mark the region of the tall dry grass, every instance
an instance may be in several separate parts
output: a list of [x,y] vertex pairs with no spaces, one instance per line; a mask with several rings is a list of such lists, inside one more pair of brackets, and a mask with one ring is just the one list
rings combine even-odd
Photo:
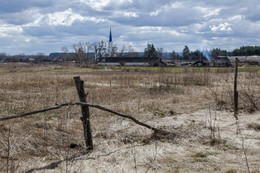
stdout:
[[[73,77],[80,75],[81,79],[85,81],[85,90],[89,93],[87,97],[88,102],[101,105],[123,113],[130,114],[144,122],[155,118],[175,115],[185,113],[191,113],[202,108],[206,108],[209,102],[214,103],[221,108],[232,109],[232,89],[233,73],[229,72],[223,73],[187,71],[183,73],[165,72],[155,72],[104,70],[95,70],[93,71],[67,66],[68,67],[48,65],[50,66],[22,65],[12,64],[8,67],[1,67],[0,72],[0,115],[7,116],[39,109],[61,103],[77,101],[78,99],[74,84]],[[11,160],[16,170],[23,171],[33,167],[28,163],[37,162],[39,158],[43,158],[41,164],[48,163],[54,160],[60,160],[84,151],[84,144],[80,116],[80,108],[75,106],[61,109],[23,118],[0,122],[0,172],[4,170],[7,157]],[[93,109],[91,109],[91,121],[94,139],[94,145],[98,146],[114,142],[119,145],[126,143],[136,142],[143,133],[139,131],[134,133],[136,138],[130,136],[124,132],[124,128],[131,128],[131,122],[127,122],[108,113]],[[252,101],[259,107],[259,93],[260,87],[259,72],[244,72],[239,75],[239,80],[241,95],[240,110],[245,110],[252,105]],[[8,125],[11,124],[11,135],[8,135]],[[8,157],[8,138],[9,140],[10,153]]]

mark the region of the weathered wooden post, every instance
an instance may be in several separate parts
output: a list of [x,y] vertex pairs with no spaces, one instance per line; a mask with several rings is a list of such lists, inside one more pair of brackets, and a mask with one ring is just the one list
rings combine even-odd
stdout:
[[[84,134],[84,135],[86,146],[89,149],[87,150],[92,150],[93,148],[93,144],[91,131],[90,124],[90,118],[89,107],[85,105],[81,105],[82,115],[81,119],[83,124]],[[87,95],[85,94],[84,87],[84,81],[81,80],[79,76],[75,77],[74,76],[74,80],[77,90],[80,101],[80,102],[84,102],[87,103],[86,100]]]
[[238,119],[238,115],[237,117],[238,109],[238,98],[237,83],[238,69],[238,58],[236,58],[235,65],[235,70],[234,85],[234,116],[237,121]]

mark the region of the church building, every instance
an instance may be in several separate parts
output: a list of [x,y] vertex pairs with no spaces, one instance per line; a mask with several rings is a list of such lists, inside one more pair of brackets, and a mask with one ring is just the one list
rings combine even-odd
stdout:
[[107,57],[111,57],[113,52],[113,47],[112,32],[110,27],[110,32],[109,36],[108,47],[107,45],[103,40],[99,43],[95,57],[98,62],[103,60],[103,59]]

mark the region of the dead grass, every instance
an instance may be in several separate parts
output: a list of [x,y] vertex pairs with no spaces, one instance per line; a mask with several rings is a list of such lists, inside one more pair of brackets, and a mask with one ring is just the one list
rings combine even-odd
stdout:
[[[240,145],[240,140],[236,135],[236,131],[232,114],[232,96],[233,76],[232,69],[222,73],[206,71],[186,71],[182,73],[159,71],[145,71],[112,69],[92,69],[76,68],[72,66],[52,65],[8,64],[8,66],[0,66],[0,116],[6,116],[39,109],[61,103],[77,101],[78,99],[73,79],[74,76],[80,76],[85,82],[85,89],[89,93],[87,98],[88,102],[101,105],[120,112],[132,115],[139,120],[168,131],[174,132],[175,136],[161,137],[144,128],[140,127],[129,121],[99,110],[91,109],[91,121],[94,140],[94,151],[88,155],[81,155],[78,160],[63,162],[55,168],[55,172],[92,172],[146,172],[231,172],[235,169],[242,172],[246,170],[243,159],[236,159],[241,158]],[[24,118],[0,122],[0,172],[6,170],[8,130],[11,125],[10,147],[10,161],[9,170],[13,169],[16,172],[23,172],[35,167],[43,167],[55,161],[63,160],[84,152],[84,145],[79,107],[72,106]],[[255,172],[259,171],[259,136],[257,136],[259,122],[258,109],[250,111],[253,105],[259,108],[260,79],[259,71],[239,73],[239,89],[241,101],[239,105],[242,127],[246,130],[250,164]],[[212,105],[212,111],[218,111],[214,124],[220,130],[213,133],[220,133],[221,138],[216,138],[217,142],[212,145],[212,128],[209,124],[209,104]]]
[[256,123],[252,122],[253,123],[247,124],[247,127],[250,129],[252,129],[256,131],[260,131],[260,123]]

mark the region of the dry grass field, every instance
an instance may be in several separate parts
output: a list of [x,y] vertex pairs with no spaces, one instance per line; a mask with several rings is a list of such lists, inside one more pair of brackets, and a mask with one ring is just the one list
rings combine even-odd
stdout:
[[72,78],[79,75],[85,82],[85,89],[88,94],[87,99],[89,103],[97,104],[119,112],[131,115],[137,119],[150,125],[174,133],[173,137],[156,135],[150,130],[136,124],[131,121],[94,108],[90,108],[91,118],[90,117],[94,146],[94,150],[90,152],[85,152],[82,123],[80,119],[81,111],[79,106],[70,106],[55,110],[26,117],[4,121],[0,121],[0,172],[112,172],[222,172],[230,173],[237,172],[247,172],[245,153],[247,154],[248,164],[252,172],[260,172],[260,72],[254,69],[250,69],[239,72],[238,82],[239,100],[239,123],[242,135],[238,133],[235,119],[233,115],[233,69],[217,70],[213,73],[209,70],[199,71],[195,69],[185,69],[180,72],[164,70],[115,68],[78,68],[68,65],[0,64],[0,117],[8,116],[53,106],[61,103],[78,101],[78,95]]

